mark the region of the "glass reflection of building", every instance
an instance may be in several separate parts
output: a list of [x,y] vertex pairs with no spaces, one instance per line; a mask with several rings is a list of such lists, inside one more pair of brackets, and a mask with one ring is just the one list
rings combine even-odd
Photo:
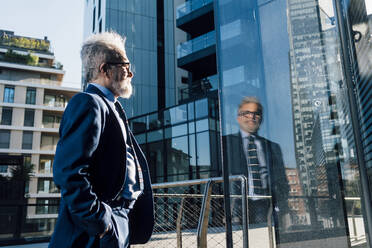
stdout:
[[359,115],[361,140],[363,147],[363,152],[365,160],[365,164],[367,171],[370,191],[372,187],[372,130],[371,126],[372,120],[372,113],[371,109],[372,99],[372,89],[371,91],[372,83],[372,58],[371,54],[372,44],[371,40],[372,30],[372,6],[370,1],[360,2],[361,3],[349,6],[348,11],[349,17],[348,21],[351,28],[349,36],[353,38],[353,45],[351,45],[351,52],[355,58],[352,72],[355,79],[355,82],[358,94],[357,95],[358,111]]
[[[353,117],[350,108],[350,85],[346,76],[349,68],[345,68],[340,38],[339,17],[335,13],[336,9],[333,1],[290,0],[286,1],[218,1],[217,29],[217,61],[219,62],[221,99],[221,128],[222,136],[227,136],[237,131],[233,113],[239,99],[246,95],[254,95],[260,98],[269,113],[264,113],[265,125],[258,134],[279,143],[284,152],[284,161],[287,168],[296,163],[302,193],[301,197],[295,194],[296,188],[291,186],[289,205],[292,210],[290,228],[279,231],[279,242],[283,245],[297,242],[317,244],[328,235],[333,245],[340,247],[348,247],[353,240],[349,234],[354,231],[349,218],[355,213],[355,206],[360,209],[360,186],[357,181],[360,177],[361,163],[357,163],[356,152],[357,148],[355,130],[358,126],[351,122]],[[236,29],[230,28],[226,34],[225,27],[231,23],[238,23],[242,26],[233,41],[228,41],[229,34]],[[298,199],[302,199],[306,213],[300,225],[297,218],[300,212],[295,210]],[[235,78],[225,77],[232,65],[244,69],[242,73],[234,73]],[[250,76],[257,74],[257,89],[251,88]],[[356,37],[369,37],[363,22],[363,35],[355,32]],[[363,9],[361,4],[351,1],[351,9]],[[243,74],[240,85],[234,89],[234,80]],[[228,164],[235,159],[224,153],[224,162]],[[230,47],[242,47],[244,42],[245,48],[234,52]],[[361,132],[371,129],[368,125],[364,125]],[[362,58],[366,61],[366,42]],[[245,31],[253,36],[243,39]],[[286,103],[288,91],[290,92],[290,103]],[[361,97],[369,95],[365,90]],[[360,17],[359,11],[354,17]],[[284,64],[286,60],[288,64],[288,69]],[[225,151],[232,148],[224,147]],[[364,147],[364,152],[370,151]],[[249,59],[254,57],[254,62]],[[288,140],[293,136],[293,141]],[[364,224],[369,223],[364,219]]]
[[[288,17],[290,52],[292,103],[294,124],[295,149],[297,166],[300,171],[300,178],[306,194],[316,194],[316,183],[313,179],[317,176],[312,151],[312,141],[311,143],[313,124],[318,111],[325,113],[322,117],[331,120],[331,108],[329,104],[329,99],[332,92],[331,85],[337,83],[334,75],[340,76],[340,67],[336,59],[339,55],[333,47],[335,43],[335,34],[334,20],[325,13],[316,1],[288,1],[289,12]],[[330,127],[325,130],[321,129],[322,132],[328,132]],[[333,61],[328,61],[330,55]],[[298,8],[303,5],[307,8]]]
[[129,122],[138,142],[147,156],[150,168],[153,183],[179,181],[192,179],[213,177],[221,175],[219,157],[218,124],[217,103],[216,99],[210,98],[203,98],[201,99],[137,117],[129,119]]
[[[126,52],[131,64],[131,69],[135,75],[131,82],[135,85],[133,96],[127,100],[119,99],[127,113],[128,117],[132,117],[151,112],[167,107],[176,105],[175,67],[174,30],[173,1],[134,1],[112,0],[86,0],[84,14],[84,39],[93,33],[112,30],[126,37]],[[83,89],[87,83],[83,77],[82,82]]]
[[[317,246],[325,239],[339,247],[347,247],[352,239],[347,233],[350,214],[360,212],[359,187],[359,165],[356,158],[357,150],[350,113],[349,98],[340,44],[339,30],[332,1],[296,0],[255,1],[235,0],[188,0],[139,2],[111,0],[101,1],[87,1],[86,27],[89,33],[113,29],[128,36],[127,44],[128,54],[134,65],[135,75],[133,82],[137,91],[133,99],[124,103],[125,109],[129,110],[130,124],[149,161],[152,181],[156,183],[202,178],[222,175],[221,153],[226,164],[231,160],[224,146],[220,152],[219,137],[238,133],[239,128],[236,122],[237,106],[243,96],[257,96],[264,106],[264,121],[260,129],[260,135],[279,144],[282,150],[290,191],[288,206],[291,210],[287,229],[277,233],[277,239],[281,246],[290,245],[294,243]],[[167,221],[165,210],[169,206],[157,206],[158,218]],[[364,109],[365,120],[370,115]],[[364,224],[360,217],[360,226]]]

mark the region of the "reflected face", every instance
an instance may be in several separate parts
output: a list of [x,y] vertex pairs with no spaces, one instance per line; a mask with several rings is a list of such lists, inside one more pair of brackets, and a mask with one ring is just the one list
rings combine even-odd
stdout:
[[261,114],[258,110],[258,105],[255,103],[248,103],[243,105],[240,109],[239,108],[237,120],[239,124],[241,130],[242,130],[248,133],[255,133],[258,131],[261,121]]

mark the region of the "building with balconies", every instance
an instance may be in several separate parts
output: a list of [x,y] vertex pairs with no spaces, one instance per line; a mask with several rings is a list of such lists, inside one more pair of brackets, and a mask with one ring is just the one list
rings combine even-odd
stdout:
[[183,78],[182,82],[184,86],[179,89],[179,102],[186,102],[190,99],[195,99],[204,97],[218,88],[218,82],[216,56],[216,37],[214,21],[214,9],[212,0],[201,1],[199,0],[193,0],[191,1],[186,1],[176,7],[176,29],[175,34],[185,39],[184,41],[177,44],[177,57],[178,75],[183,74]]
[[[13,35],[15,32],[0,30],[0,154],[1,158],[0,167],[0,174],[4,177],[12,177],[13,168],[33,165],[33,171],[29,180],[21,193],[18,202],[29,206],[24,211],[23,227],[31,231],[50,230],[51,223],[57,218],[57,206],[48,206],[47,204],[59,203],[60,194],[52,179],[52,165],[56,146],[59,137],[58,133],[59,125],[63,112],[68,102],[81,89],[62,87],[62,80],[65,73],[61,64],[56,62],[54,55],[50,48],[50,42],[47,38],[39,39]],[[12,210],[17,211],[16,207],[10,208],[7,228],[11,229],[17,214]],[[9,203],[8,198],[5,193],[2,203]]]
[[[134,74],[132,81],[134,88],[134,93],[130,99],[119,99],[123,106],[129,118],[152,112],[167,107],[174,106],[177,102],[177,90],[175,78],[175,68],[174,25],[174,17],[173,12],[175,4],[173,0],[161,1],[132,1],[110,0],[86,0],[84,10],[84,39],[92,34],[111,30],[126,37],[126,52],[131,64],[131,69]],[[82,84],[84,89],[88,82],[83,79]]]

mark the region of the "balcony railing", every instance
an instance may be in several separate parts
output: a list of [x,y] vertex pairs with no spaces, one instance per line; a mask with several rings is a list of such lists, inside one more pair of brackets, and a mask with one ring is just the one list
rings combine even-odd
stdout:
[[[155,225],[152,237],[146,245],[137,245],[133,247],[137,247],[219,247],[225,247],[226,234],[224,212],[224,197],[221,190],[222,178],[209,178],[207,179],[200,179],[167,183],[153,184],[155,203]],[[240,198],[243,205],[239,214],[242,220],[240,225],[234,226],[233,237],[243,242],[246,248],[248,244],[247,200],[246,188],[247,179],[243,176],[230,176],[230,182],[234,182],[239,185],[241,190],[236,197]],[[272,230],[271,225],[270,228],[261,228],[266,232]]]
[[[222,193],[223,178],[210,178],[193,180],[153,184],[155,205],[155,225],[152,237],[146,245],[134,245],[135,248],[157,247],[161,248],[166,247],[225,247],[226,239],[226,234],[224,208],[224,197]],[[8,245],[17,240],[17,242],[47,241],[53,231],[56,221],[55,215],[58,211],[58,204],[44,204],[8,205],[0,202],[0,212],[5,216],[0,223],[0,245]],[[272,224],[271,211],[269,211],[266,226],[259,226],[249,225],[248,212],[247,179],[243,176],[230,176],[230,189],[236,194],[230,195],[231,202],[232,232],[234,247],[257,247],[275,247],[274,240],[274,232],[275,228]],[[302,233],[322,231],[326,233],[332,230],[333,225],[327,226],[329,216],[320,214],[325,210],[332,213],[333,209],[325,209],[311,213],[319,203],[324,203],[328,200],[332,201],[332,198],[319,196],[314,197],[304,196],[291,196],[288,202],[293,203],[299,202],[299,209],[290,211],[293,217],[307,216],[307,221],[296,218],[285,219],[288,225],[286,232],[298,235]],[[348,203],[347,218],[350,234],[351,247],[366,244],[366,239],[363,220],[360,210],[360,197],[345,197],[344,200]],[[271,199],[271,196],[261,196],[261,198]],[[35,218],[44,215],[48,218]],[[312,224],[311,220],[316,220]]]
[[44,104],[42,105],[50,107],[65,108],[67,106],[68,102],[69,99],[65,101],[56,101],[48,100],[44,100]]
[[177,58],[180,58],[186,56],[190,54],[208,47],[216,44],[216,40],[215,31],[210,32],[196,38],[180,44],[177,47]]
[[184,16],[196,10],[201,8],[206,5],[214,1],[212,0],[189,0],[191,1],[187,1],[183,4],[177,7],[176,18],[179,18]]
[[188,86],[183,88],[179,88],[179,98],[181,101],[189,99],[191,97],[197,97],[206,95],[209,91],[217,89],[218,85],[218,79],[217,75],[213,75],[194,82],[193,82],[191,87]]

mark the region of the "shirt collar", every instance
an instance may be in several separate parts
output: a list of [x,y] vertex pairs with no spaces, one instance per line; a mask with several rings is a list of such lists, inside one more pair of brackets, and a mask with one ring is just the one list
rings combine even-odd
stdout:
[[258,137],[254,134],[249,133],[244,131],[245,130],[240,129],[240,132],[243,139],[245,138],[249,138],[251,136],[255,139]]
[[103,86],[96,83],[89,83],[93,85],[100,90],[109,101],[114,103],[116,101],[113,93],[107,88]]

